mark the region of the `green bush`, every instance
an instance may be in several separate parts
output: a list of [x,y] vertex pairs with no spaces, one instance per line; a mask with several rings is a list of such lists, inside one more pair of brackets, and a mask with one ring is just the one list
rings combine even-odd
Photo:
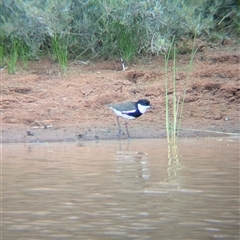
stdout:
[[[232,35],[239,38],[239,28],[240,20],[238,0],[203,0],[199,1],[191,0],[168,0],[164,1],[152,0],[147,1],[143,0],[138,1],[133,0],[39,0],[1,0],[0,5],[1,10],[0,23],[1,28],[0,36],[8,46],[1,45],[0,48],[6,49],[7,54],[11,54],[11,49],[12,39],[18,39],[27,52],[28,58],[35,58],[44,54],[53,53],[53,45],[51,40],[57,36],[61,46],[61,49],[67,53],[67,58],[79,59],[84,57],[93,58],[102,58],[106,59],[119,57],[120,55],[128,61],[138,54],[158,54],[167,52],[171,42],[172,36],[176,36],[176,41],[182,37],[192,37],[196,31],[198,36],[204,35],[211,38],[214,34],[218,34],[222,37]],[[62,43],[67,45],[64,50]]]

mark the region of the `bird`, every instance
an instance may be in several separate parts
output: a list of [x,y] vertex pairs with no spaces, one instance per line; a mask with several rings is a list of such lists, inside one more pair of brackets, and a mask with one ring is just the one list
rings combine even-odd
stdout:
[[[131,119],[135,119],[139,117],[147,111],[149,109],[154,107],[151,105],[149,100],[145,99],[141,99],[136,102],[131,101],[129,102],[124,102],[113,104],[109,104],[107,105],[110,109],[114,111],[115,115],[117,116],[117,120],[119,129],[119,131],[118,135],[120,136],[122,132],[119,121],[119,116],[128,120]],[[128,123],[126,120],[125,125],[128,137],[128,139],[130,139],[130,135],[128,129]]]

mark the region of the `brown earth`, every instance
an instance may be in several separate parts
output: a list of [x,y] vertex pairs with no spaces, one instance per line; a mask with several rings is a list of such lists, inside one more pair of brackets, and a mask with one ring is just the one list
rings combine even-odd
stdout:
[[[22,70],[14,75],[9,75],[5,68],[1,73],[1,112],[2,142],[30,142],[63,141],[113,139],[117,138],[118,129],[115,115],[106,105],[110,103],[114,103],[131,100],[135,101],[141,98],[147,98],[155,108],[136,120],[129,121],[129,129],[131,138],[157,138],[166,137],[165,124],[165,92],[164,59],[161,55],[149,58],[143,58],[128,65],[127,71],[121,71],[121,65],[119,61],[86,62],[76,61],[70,63],[66,75],[61,75],[57,64],[49,60],[44,59],[29,63],[27,71]],[[232,45],[208,47],[203,48],[196,55],[187,88],[180,134],[181,137],[212,136],[218,134],[235,134],[239,136],[239,113],[240,91],[239,50],[237,45]],[[177,95],[183,97],[183,89],[186,83],[187,69],[189,62],[190,55],[179,55],[177,63],[177,73],[176,77]],[[172,87],[168,92],[171,106],[172,100]],[[125,133],[122,138],[127,138]],[[122,125],[125,120],[121,119]]]

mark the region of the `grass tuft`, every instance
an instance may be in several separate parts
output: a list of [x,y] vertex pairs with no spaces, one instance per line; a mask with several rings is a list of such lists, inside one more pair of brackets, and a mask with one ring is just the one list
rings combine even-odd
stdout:
[[56,35],[54,36],[53,36],[51,40],[52,40],[51,45],[52,43],[52,56],[53,60],[58,62],[62,73],[65,73],[67,68],[68,57],[68,53],[67,40],[65,42],[64,38],[60,38],[60,37]]
[[13,74],[16,73],[17,69],[17,65],[18,59],[23,63],[23,67],[27,69],[30,52],[30,51],[29,47],[21,40],[17,38],[9,39],[3,37],[1,38],[0,53],[0,66],[4,66],[7,65],[9,74]]
[[[183,91],[182,96],[177,96],[176,89],[177,89],[176,80],[177,67],[176,64],[176,53],[175,36],[174,36],[168,52],[165,56],[165,98],[166,118],[165,116],[166,121],[166,125],[167,141],[174,154],[175,154],[177,148],[177,144],[182,117],[183,116],[184,102],[189,81],[189,78],[192,71],[193,60],[198,48],[195,49],[195,41],[196,37],[194,37],[191,56],[187,70],[187,74],[185,80],[185,86]],[[169,60],[172,55],[172,61],[171,78],[169,71]],[[172,87],[172,95],[170,100],[169,91],[171,85]],[[169,106],[171,100],[172,106]]]
[[137,45],[136,36],[132,29],[129,29],[122,24],[116,24],[118,25],[118,29],[117,44],[119,50],[122,58],[127,62],[131,60],[133,56],[137,53]]
[[19,56],[18,51],[18,47],[17,40],[13,40],[12,43],[10,50],[9,57],[8,55],[7,65],[9,74],[15,74],[16,72],[18,56]]

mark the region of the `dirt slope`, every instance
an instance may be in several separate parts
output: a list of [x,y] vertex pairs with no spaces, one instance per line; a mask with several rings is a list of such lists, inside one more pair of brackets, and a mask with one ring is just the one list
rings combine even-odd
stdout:
[[[121,71],[120,61],[106,61],[91,63],[77,61],[70,63],[66,75],[60,75],[57,64],[48,60],[42,60],[35,62],[30,62],[27,71],[20,71],[14,75],[8,75],[6,68],[1,73],[1,97],[0,102],[1,114],[2,142],[27,142],[50,141],[74,141],[78,138],[82,140],[107,139],[117,138],[117,128],[115,115],[104,105],[111,103],[145,98],[149,99],[155,108],[139,118],[129,122],[129,130],[132,138],[146,138],[165,137],[165,97],[164,60],[162,56],[141,59],[129,65],[127,71]],[[205,49],[201,52],[197,53],[187,88],[183,115],[181,136],[208,136],[217,134],[204,131],[239,133],[240,72],[238,46],[232,45]],[[178,56],[177,66],[178,70],[177,77],[177,95],[182,96],[184,86],[186,82],[186,71],[189,61],[189,55]],[[172,91],[170,87],[169,93],[170,103],[172,102]],[[125,133],[121,138],[127,138]]]

